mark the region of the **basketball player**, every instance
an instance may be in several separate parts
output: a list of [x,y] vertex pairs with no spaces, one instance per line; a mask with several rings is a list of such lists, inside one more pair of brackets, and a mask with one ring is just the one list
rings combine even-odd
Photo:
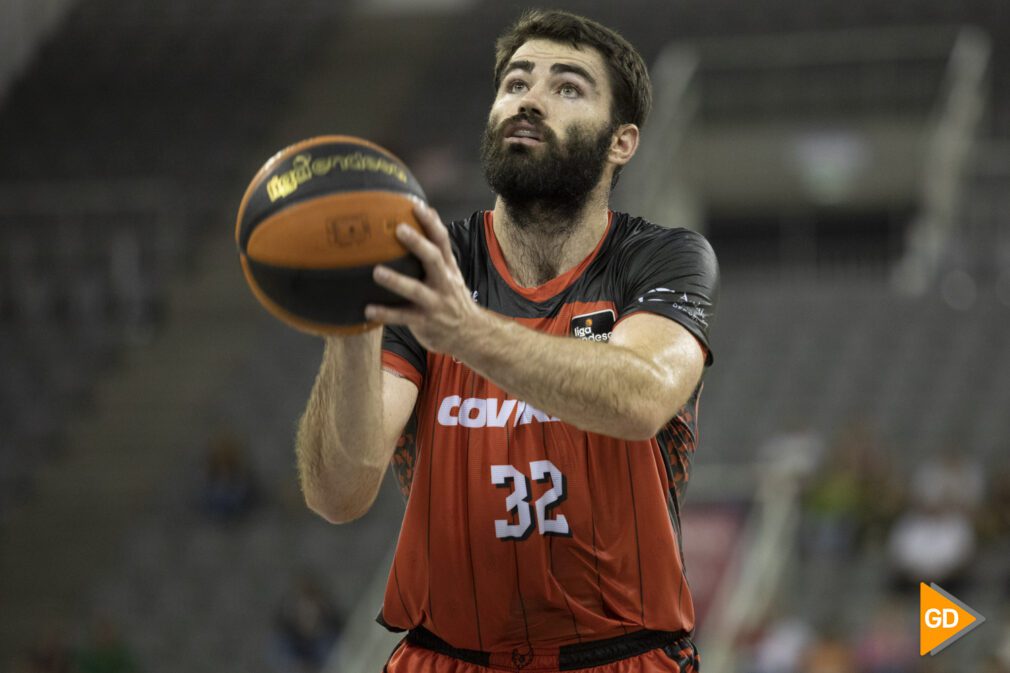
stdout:
[[366,317],[385,324],[384,331],[327,339],[323,362],[299,429],[297,450],[303,489],[309,507],[331,522],[351,521],[369,510],[390,461],[408,500],[379,622],[391,630],[408,632],[385,668],[391,672],[559,671],[591,668],[598,673],[698,671],[692,599],[684,572],[678,516],[696,440],[696,413],[719,277],[714,253],[701,235],[683,229],[668,229],[607,208],[618,172],[634,156],[651,102],[650,82],[640,55],[622,37],[597,23],[563,12],[526,13],[497,43],[494,99],[480,153],[487,180],[497,195],[494,208],[444,226],[432,209],[417,205],[425,236],[401,224],[396,235],[424,263],[423,283],[378,265],[374,279],[410,302],[406,307],[369,306]]

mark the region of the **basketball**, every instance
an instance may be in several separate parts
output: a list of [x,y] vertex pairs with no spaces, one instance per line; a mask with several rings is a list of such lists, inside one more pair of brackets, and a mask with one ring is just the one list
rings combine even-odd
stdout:
[[366,140],[349,136],[320,136],[291,145],[270,158],[255,175],[244,195],[237,215],[236,236],[243,273],[255,297],[273,315],[294,328],[317,335],[359,333],[379,325],[365,321],[364,307],[371,303],[392,305],[403,304],[404,300],[372,281],[373,266],[381,263],[401,273],[420,279],[422,264],[395,238],[395,228],[401,222],[422,230],[413,213],[414,199],[427,200],[422,189],[405,164],[387,150]]

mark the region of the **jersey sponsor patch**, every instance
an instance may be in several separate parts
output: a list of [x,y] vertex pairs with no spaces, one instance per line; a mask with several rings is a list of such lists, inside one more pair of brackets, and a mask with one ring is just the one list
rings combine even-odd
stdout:
[[572,318],[570,326],[571,335],[581,339],[600,342],[609,341],[616,319],[615,312],[609,308],[601,311],[579,315]]

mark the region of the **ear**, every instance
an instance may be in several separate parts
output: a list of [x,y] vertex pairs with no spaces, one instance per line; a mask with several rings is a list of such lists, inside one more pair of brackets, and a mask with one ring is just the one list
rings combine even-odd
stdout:
[[629,162],[637,150],[639,142],[639,130],[637,126],[633,124],[623,124],[615,131],[608,156],[609,161],[619,166],[623,166]]

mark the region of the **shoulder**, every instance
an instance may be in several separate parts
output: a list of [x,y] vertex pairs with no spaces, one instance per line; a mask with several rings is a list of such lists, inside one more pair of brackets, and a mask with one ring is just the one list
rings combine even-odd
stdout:
[[458,259],[461,253],[469,252],[479,247],[478,244],[483,235],[485,211],[476,211],[466,218],[448,221],[446,225],[454,251]]
[[643,218],[615,212],[614,217],[615,232],[610,252],[619,259],[622,265],[629,265],[633,267],[643,264],[651,265],[658,263],[684,264],[688,263],[699,266],[702,270],[717,273],[717,262],[713,248],[703,235],[695,231],[683,228],[671,228],[658,225]]

